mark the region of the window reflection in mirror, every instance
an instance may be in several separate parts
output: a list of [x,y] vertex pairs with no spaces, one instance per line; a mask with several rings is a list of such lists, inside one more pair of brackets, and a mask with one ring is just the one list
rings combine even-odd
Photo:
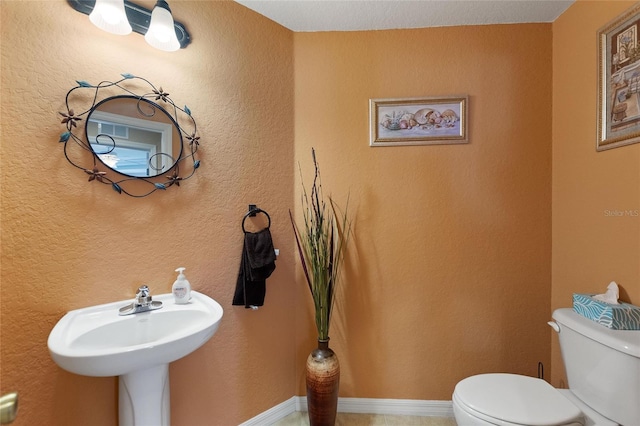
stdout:
[[96,106],[87,120],[86,133],[90,146],[98,158],[108,167],[122,174],[137,177],[152,177],[165,173],[171,169],[181,154],[182,144],[181,136],[172,118],[158,105],[148,100],[125,96],[121,96],[107,99]]

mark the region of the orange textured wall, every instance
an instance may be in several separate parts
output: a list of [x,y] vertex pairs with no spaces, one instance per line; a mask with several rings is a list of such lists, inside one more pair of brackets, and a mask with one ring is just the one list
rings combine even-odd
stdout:
[[[293,33],[233,2],[175,2],[171,5],[176,18],[186,24],[194,42],[186,49],[167,54],[149,47],[141,35],[115,36],[99,30],[64,1],[1,1],[2,193],[1,393],[17,390],[21,396],[17,425],[117,425],[117,379],[81,377],[61,370],[49,357],[46,342],[51,329],[67,310],[131,298],[139,285],[147,283],[155,294],[169,292],[178,266],[184,266],[193,287],[220,301],[226,311],[218,332],[204,347],[171,365],[172,425],[238,424],[291,397],[295,393],[293,303],[297,287],[293,281],[293,241],[287,212],[293,203]],[[57,111],[63,111],[65,93],[80,80],[95,82],[117,79],[122,72],[140,75],[163,87],[179,105],[187,104],[195,117],[201,137],[201,166],[195,176],[181,185],[143,199],[131,199],[95,182],[87,182],[87,176],[67,163],[57,139],[64,129]],[[273,276],[269,280],[265,307],[255,312],[231,306],[242,246],[241,220],[251,202],[271,213],[273,238],[281,253]],[[155,1],[140,2],[151,9]]]
[[[222,326],[209,345],[171,366],[173,424],[237,424],[297,394],[304,394],[302,366],[314,340],[308,294],[294,279],[294,254],[287,212],[299,199],[298,161],[308,177],[311,146],[317,149],[326,190],[342,201],[350,191],[356,232],[331,335],[343,369],[341,396],[447,400],[459,378],[486,371],[507,371],[535,375],[537,362],[553,363],[553,384],[562,384],[558,347],[546,324],[552,308],[569,305],[572,291],[598,292],[613,278],[623,286],[625,300],[640,301],[640,233],[638,219],[605,217],[604,209],[640,209],[640,145],[595,153],[595,31],[633,3],[579,1],[554,23],[351,33],[292,33],[232,2],[176,2],[173,13],[187,25],[194,38],[190,48],[169,55],[148,47],[141,36],[118,37],[101,32],[64,2],[2,1],[1,41],[2,149],[1,393],[18,389],[22,400],[17,424],[112,425],[117,419],[115,378],[83,378],[60,370],[50,359],[45,344],[50,329],[66,311],[91,304],[128,298],[141,282],[169,292],[175,266],[184,265],[194,287],[221,301],[226,310]],[[194,112],[202,137],[202,169],[181,187],[141,200],[127,199],[92,181],[66,163],[57,140],[62,128],[57,114],[76,79],[93,81],[116,78],[122,71],[142,75],[163,87]],[[469,94],[470,98],[469,145],[378,148],[368,147],[368,99],[373,98]],[[269,210],[280,255],[264,308],[254,313],[230,306],[241,245],[239,222],[248,202]]]
[[[553,228],[552,308],[571,306],[572,293],[603,293],[610,281],[615,281],[622,287],[621,300],[640,305],[640,217],[626,214],[621,216],[607,215],[606,211],[640,211],[640,143],[601,152],[595,151],[596,133],[597,31],[614,19],[635,3],[626,1],[578,1],[553,23]],[[553,369],[552,384],[557,386],[566,385],[563,368],[560,353],[555,335],[552,348]]]
[[[450,400],[454,385],[463,377],[482,372],[502,371],[536,375],[538,360],[548,365],[550,352],[549,305],[551,290],[551,24],[456,27],[347,33],[295,33],[295,160],[300,162],[305,176],[310,176],[310,149],[315,146],[322,173],[324,191],[343,201],[350,192],[355,234],[342,297],[333,320],[331,345],[340,357],[342,372],[340,395],[346,397]],[[371,98],[436,96],[469,94],[469,145],[369,147],[368,102]],[[298,321],[298,362],[300,368],[313,345],[307,321]],[[303,374],[298,372],[298,393],[304,394]]]

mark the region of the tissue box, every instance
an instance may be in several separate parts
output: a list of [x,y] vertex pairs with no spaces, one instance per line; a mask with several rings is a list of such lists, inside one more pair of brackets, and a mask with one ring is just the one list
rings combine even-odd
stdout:
[[640,330],[640,307],[625,303],[621,303],[618,305],[609,304],[592,298],[592,295],[580,294],[573,294],[573,310],[579,314],[611,329],[618,330]]

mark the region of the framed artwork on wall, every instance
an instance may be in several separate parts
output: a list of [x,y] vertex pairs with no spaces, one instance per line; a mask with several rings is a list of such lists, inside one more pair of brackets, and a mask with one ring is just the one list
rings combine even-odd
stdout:
[[432,145],[441,144],[459,144],[468,143],[467,124],[468,96],[436,97],[390,99],[370,99],[370,146]]
[[633,7],[600,29],[597,34],[598,40],[597,135],[597,151],[609,149],[640,142],[640,48],[638,35],[640,20],[640,4]]

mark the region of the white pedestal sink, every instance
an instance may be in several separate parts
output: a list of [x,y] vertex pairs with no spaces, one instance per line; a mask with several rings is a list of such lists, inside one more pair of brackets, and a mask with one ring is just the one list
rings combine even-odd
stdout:
[[122,301],[70,311],[58,322],[49,335],[48,345],[52,358],[61,368],[76,374],[88,376],[119,376],[119,426],[139,426],[146,425],[169,426],[170,418],[168,364],[193,352],[209,340],[217,330],[224,311],[216,301],[201,293],[192,291],[192,300],[187,304],[175,304],[172,293],[154,296],[152,300],[164,302],[162,309],[122,316],[118,315],[118,309],[131,301]]

